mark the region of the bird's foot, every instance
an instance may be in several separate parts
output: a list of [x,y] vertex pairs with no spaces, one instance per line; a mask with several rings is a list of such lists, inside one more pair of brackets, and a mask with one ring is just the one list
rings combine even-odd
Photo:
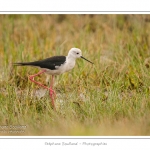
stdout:
[[32,80],[34,80],[34,75],[29,75],[29,79]]

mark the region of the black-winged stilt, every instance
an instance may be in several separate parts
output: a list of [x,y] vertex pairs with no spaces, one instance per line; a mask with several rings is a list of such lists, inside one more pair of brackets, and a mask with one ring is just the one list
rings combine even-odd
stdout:
[[[50,94],[50,97],[52,101],[52,105],[54,108],[55,110],[54,98],[56,94],[55,93],[53,89],[54,77],[56,75],[58,75],[66,72],[69,71],[74,68],[75,64],[75,60],[78,58],[81,58],[93,64],[93,63],[82,56],[82,53],[80,49],[76,48],[71,48],[67,56],[55,56],[42,60],[31,62],[24,62],[14,63],[14,65],[21,66],[31,66],[38,67],[41,71],[36,74],[32,75],[29,76],[29,79],[33,82],[44,88],[49,90]],[[51,83],[50,88],[45,86],[42,84],[34,80],[34,77],[39,75],[43,73],[48,73],[46,74],[52,75],[52,79]]]

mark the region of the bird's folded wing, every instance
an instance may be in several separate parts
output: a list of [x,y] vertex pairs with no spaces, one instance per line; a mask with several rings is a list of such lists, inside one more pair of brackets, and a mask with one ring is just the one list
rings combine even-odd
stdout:
[[14,63],[14,65],[26,66],[26,65],[30,66],[34,66],[42,68],[51,69],[49,70],[54,70],[58,68],[58,66],[60,66],[65,63],[66,59],[66,57],[64,56],[53,56],[55,57],[45,58],[47,59],[31,62],[26,62]]

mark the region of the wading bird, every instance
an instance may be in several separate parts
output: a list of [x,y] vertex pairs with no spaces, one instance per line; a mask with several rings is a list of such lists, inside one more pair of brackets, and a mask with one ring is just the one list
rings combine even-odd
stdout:
[[[42,60],[31,62],[24,62],[14,63],[14,65],[21,66],[33,66],[39,68],[41,71],[36,74],[32,75],[29,76],[29,79],[33,82],[44,88],[49,90],[51,101],[52,99],[52,105],[55,110],[55,108],[54,99],[56,95],[53,89],[54,80],[54,76],[57,75],[59,75],[68,71],[69,71],[74,68],[76,59],[79,58],[81,58],[93,64],[93,63],[82,56],[82,53],[80,49],[76,48],[71,48],[69,51],[67,56],[55,56]],[[50,88],[34,80],[34,76],[35,77],[41,74],[42,74],[45,73],[51,75],[52,75],[52,79],[50,84]]]

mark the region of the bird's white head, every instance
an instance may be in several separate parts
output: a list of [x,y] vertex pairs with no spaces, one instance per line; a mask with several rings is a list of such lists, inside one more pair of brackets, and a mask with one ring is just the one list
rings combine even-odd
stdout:
[[80,58],[82,55],[82,51],[80,49],[76,48],[71,48],[68,54],[69,57],[72,57],[76,59],[76,58]]
[[76,48],[71,48],[68,54],[68,58],[74,59],[75,60],[77,58],[81,58],[93,64],[93,63],[82,56],[82,51],[80,49]]

